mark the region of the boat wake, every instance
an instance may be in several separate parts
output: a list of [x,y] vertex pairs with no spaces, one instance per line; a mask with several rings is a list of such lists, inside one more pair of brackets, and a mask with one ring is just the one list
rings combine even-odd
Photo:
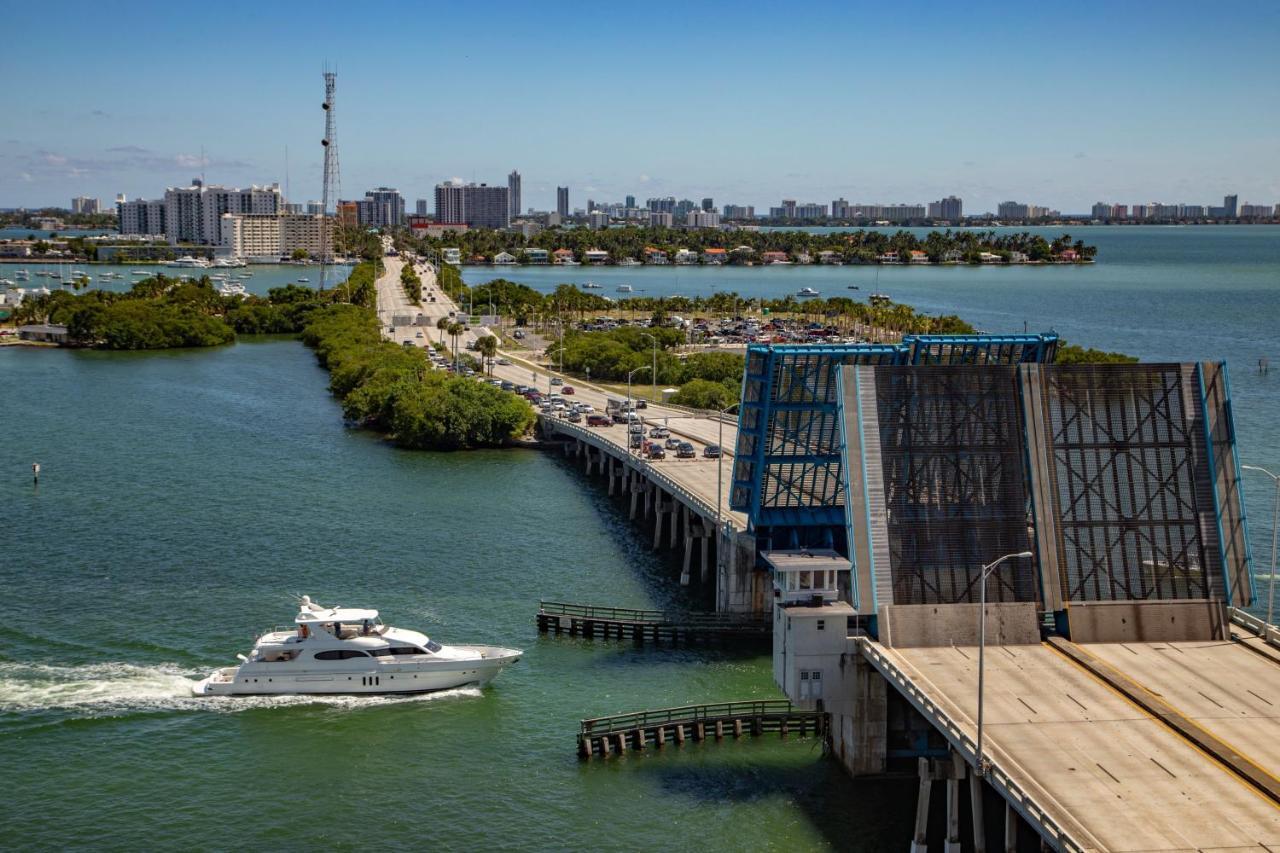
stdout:
[[118,662],[71,666],[0,662],[0,715],[26,716],[43,712],[62,712],[77,718],[113,717],[129,714],[174,711],[233,713],[256,709],[312,705],[356,709],[383,705],[482,695],[479,687],[466,687],[430,693],[401,696],[284,696],[194,697],[190,688],[208,672],[171,664],[139,665]]

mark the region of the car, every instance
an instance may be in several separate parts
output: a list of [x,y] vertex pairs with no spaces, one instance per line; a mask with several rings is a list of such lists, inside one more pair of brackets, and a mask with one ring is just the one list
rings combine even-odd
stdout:
[[665,448],[669,450],[677,450],[681,444],[681,440],[675,437],[669,437],[665,442]]
[[571,386],[564,385],[561,390],[562,394],[567,395],[573,395],[576,393],[574,388]]
[[508,366],[512,364],[509,359],[502,357],[497,359],[497,365]]
[[664,448],[659,444],[655,442],[650,442],[646,449],[646,456],[650,459],[664,459],[666,454]]
[[643,425],[639,423],[633,423],[628,425],[628,434],[643,436]]
[[572,423],[581,423],[584,419],[582,413],[575,411],[570,411],[565,418]]
[[720,446],[715,444],[705,445],[703,452],[704,458],[720,458],[722,454]]
[[563,402],[556,401],[551,403],[551,407],[554,411],[558,411],[560,412],[567,411],[567,408]]
[[501,386],[503,390],[511,391],[515,389],[514,384],[508,380],[499,380]]
[[660,426],[654,426],[649,433],[650,438],[663,439],[670,436],[670,431],[666,427]]
[[513,333],[513,338],[518,340],[524,338],[526,334],[522,331],[518,330]]
[[589,413],[594,412],[594,408],[591,404],[583,402],[585,403],[578,403],[577,405],[580,411],[584,413]]
[[696,451],[693,444],[689,442],[680,442],[676,450],[676,456],[679,458],[696,458]]
[[639,449],[642,447],[644,440],[642,434],[634,433],[629,436],[629,448],[634,449]]
[[558,386],[563,385],[563,379],[559,377],[552,377],[550,381],[550,386]]
[[593,413],[587,416],[587,426],[606,427],[612,425],[612,420],[606,415]]
[[620,424],[628,423],[629,420],[628,413],[616,411],[612,415],[612,422]]
[[643,399],[639,399],[635,401],[635,408],[640,409],[647,409],[647,401]]
[[404,340],[402,346],[412,348],[414,345],[412,341],[406,340]]
[[640,423],[642,418],[633,411],[626,413],[626,418],[628,423]]

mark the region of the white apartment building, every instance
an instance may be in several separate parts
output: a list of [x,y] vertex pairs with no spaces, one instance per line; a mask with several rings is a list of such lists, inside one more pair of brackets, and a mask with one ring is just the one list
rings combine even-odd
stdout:
[[[290,214],[265,215],[255,214],[228,214],[222,216],[219,230],[223,237],[218,250],[220,255],[262,262],[276,262],[283,258],[287,258],[300,248],[313,258],[321,258],[325,251],[332,255],[334,219],[320,215]],[[326,226],[329,233],[325,236]]]
[[720,222],[720,215],[714,210],[700,210],[696,209],[689,212],[686,217],[686,225],[689,227],[699,227],[714,228],[719,226]]
[[224,214],[267,215],[279,215],[283,209],[283,200],[278,184],[263,186],[254,185],[246,189],[206,186],[197,179],[190,187],[168,188],[165,194],[165,233],[170,244],[189,243],[218,246],[224,244],[221,230]]
[[117,211],[119,222],[119,234],[124,235],[147,235],[164,236],[166,232],[166,203],[162,200],[154,200],[136,199],[132,201],[121,200],[117,202]]

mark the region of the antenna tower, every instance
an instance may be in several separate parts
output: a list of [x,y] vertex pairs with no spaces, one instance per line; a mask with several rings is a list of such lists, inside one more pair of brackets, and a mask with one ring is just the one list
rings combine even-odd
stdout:
[[[326,68],[323,74],[325,85],[325,97],[322,107],[325,113],[325,131],[322,143],[324,159],[323,164],[322,213],[326,218],[330,215],[331,205],[335,206],[339,200],[340,188],[339,165],[336,138],[336,112],[335,105],[336,73],[330,71]],[[327,223],[323,223],[321,231],[321,265],[320,290],[324,290],[327,283],[328,265],[332,259],[333,249],[329,244],[331,232]],[[336,217],[335,228],[340,222],[340,217]]]

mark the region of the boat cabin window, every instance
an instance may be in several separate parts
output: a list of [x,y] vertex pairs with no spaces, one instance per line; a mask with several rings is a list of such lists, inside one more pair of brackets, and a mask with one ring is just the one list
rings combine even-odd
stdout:
[[[419,655],[428,653],[421,648],[416,646],[399,646],[394,647],[374,649],[369,652],[375,656],[390,656]],[[440,646],[429,642],[428,646],[435,645],[438,650]]]
[[366,657],[368,656],[364,651],[349,649],[341,649],[337,650],[328,650],[316,652],[314,655],[314,659],[327,661]]
[[437,653],[443,648],[442,645],[434,641],[428,640],[426,646],[428,651],[432,653]]

